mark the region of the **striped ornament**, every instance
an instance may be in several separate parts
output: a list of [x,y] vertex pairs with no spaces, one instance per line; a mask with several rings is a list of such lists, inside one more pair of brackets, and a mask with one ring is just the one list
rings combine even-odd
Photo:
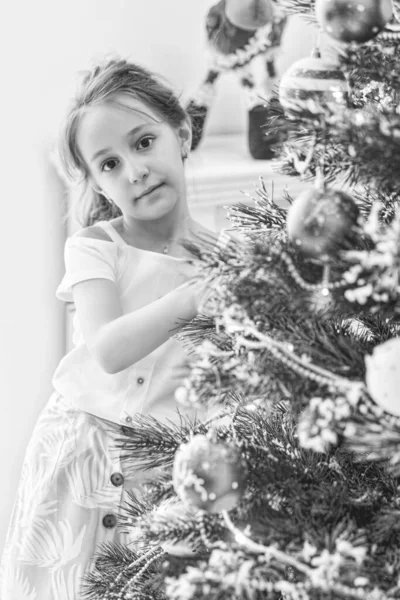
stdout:
[[378,35],[378,39],[389,42],[400,43],[400,0],[393,0],[393,17],[392,22],[388,23],[383,31]]
[[279,98],[287,116],[298,116],[307,109],[315,113],[323,112],[324,107],[340,104],[347,105],[348,97],[348,84],[344,74],[337,65],[319,57],[308,57],[295,62],[283,75],[279,87]]
[[390,24],[386,26],[384,30],[379,34],[377,39],[385,41],[396,42],[400,42],[400,23],[393,23],[395,24]]

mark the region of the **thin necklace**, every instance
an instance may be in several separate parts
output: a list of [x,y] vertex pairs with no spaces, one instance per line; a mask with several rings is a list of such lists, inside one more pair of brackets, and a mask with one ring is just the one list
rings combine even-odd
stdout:
[[170,252],[170,248],[173,242],[177,240],[179,238],[171,238],[168,242],[168,243],[164,245],[162,250],[163,254],[167,254]]
[[[163,254],[167,254],[171,251],[170,250],[172,243],[178,239],[177,237],[174,237],[167,241],[169,242],[163,245],[162,252]],[[188,216],[185,220],[186,223],[191,218],[189,217]],[[182,237],[181,235],[180,237]]]
[[[170,250],[170,245],[171,247],[172,243],[178,239],[177,237],[172,237],[163,247],[163,251],[162,249],[163,254],[168,254]],[[186,223],[190,218],[191,217],[187,217],[185,220]],[[181,235],[180,237],[182,237]]]

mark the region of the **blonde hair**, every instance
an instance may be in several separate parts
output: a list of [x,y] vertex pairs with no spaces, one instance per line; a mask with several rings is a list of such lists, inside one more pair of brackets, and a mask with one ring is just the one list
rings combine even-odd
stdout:
[[59,138],[58,149],[59,164],[66,178],[71,182],[78,183],[79,192],[74,210],[76,220],[85,227],[93,224],[100,220],[109,220],[121,214],[121,210],[101,193],[96,191],[89,183],[89,170],[82,157],[77,144],[77,133],[82,113],[88,107],[105,101],[118,94],[125,93],[141,101],[150,108],[173,127],[177,128],[184,120],[189,121],[188,115],[180,103],[175,93],[154,74],[145,68],[122,59],[112,59],[97,65],[92,70],[85,73],[75,97],[62,125]]

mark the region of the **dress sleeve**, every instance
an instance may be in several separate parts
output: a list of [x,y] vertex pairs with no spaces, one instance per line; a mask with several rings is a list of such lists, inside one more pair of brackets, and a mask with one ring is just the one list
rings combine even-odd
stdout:
[[82,281],[99,278],[103,279],[107,279],[115,282],[117,270],[118,245],[108,241],[77,236],[73,236],[66,241],[64,252],[64,257],[66,272],[61,282],[56,291],[56,297],[64,301],[69,302],[73,302],[72,286]]

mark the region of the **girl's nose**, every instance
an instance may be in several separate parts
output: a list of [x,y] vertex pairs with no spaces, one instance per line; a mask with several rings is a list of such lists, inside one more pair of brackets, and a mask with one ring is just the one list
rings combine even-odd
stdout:
[[149,173],[149,170],[147,166],[143,164],[139,164],[130,164],[128,168],[128,178],[130,183],[133,184],[138,182],[148,177]]

